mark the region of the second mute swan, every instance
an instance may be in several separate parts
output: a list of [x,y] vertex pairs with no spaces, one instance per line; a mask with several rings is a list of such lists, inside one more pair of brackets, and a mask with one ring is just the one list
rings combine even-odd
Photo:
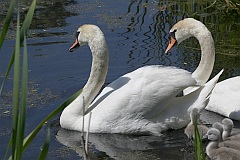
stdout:
[[179,97],[175,97],[184,89],[190,86],[197,84],[196,80],[192,78],[191,73],[185,70],[172,67],[167,67],[156,65],[142,67],[132,72],[125,74],[104,88],[102,92],[95,98],[104,83],[107,74],[108,66],[108,49],[103,32],[96,25],[82,25],[77,31],[75,43],[68,49],[72,51],[78,47],[87,44],[92,52],[92,65],[89,78],[83,89],[82,93],[71,103],[63,111],[60,118],[60,124],[62,128],[73,130],[82,131],[82,122],[83,110],[85,110],[84,132],[88,130],[88,123],[89,113],[92,112],[90,128],[89,132],[94,133],[117,133],[128,134],[151,135],[161,135],[161,132],[170,129],[177,129],[185,127],[190,121],[189,113],[192,108],[196,108],[203,109],[206,105],[208,99],[222,71],[206,84],[200,87],[195,91],[185,96]]
[[[196,70],[192,73],[192,77],[197,81],[197,84],[202,85],[207,82],[212,72],[215,59],[215,51],[214,42],[210,32],[203,23],[192,18],[187,18],[181,21],[180,21],[173,26],[170,31],[170,35],[171,39],[166,51],[167,53],[175,44],[179,44],[186,39],[192,36],[198,39],[201,49],[201,59],[199,64]],[[215,112],[225,116],[236,120],[240,120],[240,76],[236,76],[217,83],[210,98],[209,102],[206,108],[207,110]],[[191,92],[197,88],[196,86],[186,88],[188,89],[183,90],[185,95]]]

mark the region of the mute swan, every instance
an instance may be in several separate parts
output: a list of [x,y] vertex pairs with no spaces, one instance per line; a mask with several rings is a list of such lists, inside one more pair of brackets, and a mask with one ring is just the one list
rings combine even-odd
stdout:
[[224,118],[222,121],[223,127],[222,139],[225,141],[226,140],[240,140],[240,134],[238,133],[233,133],[232,128],[233,130],[234,124],[232,120],[228,118]]
[[219,143],[220,137],[221,136],[219,130],[214,128],[212,128],[208,130],[207,134],[208,138],[210,141],[206,148],[206,153],[211,159],[218,160],[230,160],[228,159],[235,160],[239,160],[240,154],[239,150],[233,149],[234,148],[223,147],[219,147]]
[[[64,109],[60,117],[60,124],[62,128],[73,130],[82,131],[82,120],[83,110],[85,110],[85,116],[87,120],[90,112],[92,112],[90,130],[93,133],[111,133],[134,134],[144,134],[161,135],[161,132],[170,128],[177,129],[185,127],[189,122],[189,109],[194,108],[202,107],[218,80],[223,71],[218,74],[208,83],[186,96],[180,97],[176,97],[184,88],[196,84],[196,82],[188,71],[172,67],[164,67],[159,65],[142,67],[119,78],[104,88],[102,92],[93,100],[102,86],[106,77],[108,68],[108,49],[103,32],[96,25],[82,25],[77,31],[75,43],[71,46],[69,50],[72,51],[76,48],[85,44],[89,45],[93,57],[91,70],[89,78],[80,95],[70,104]],[[88,129],[87,122],[84,126],[84,131]]]
[[[196,38],[199,42],[201,49],[201,59],[199,64],[196,70],[192,73],[192,77],[198,82],[196,83],[201,85],[207,82],[212,72],[215,59],[215,51],[214,42],[212,36],[210,32],[203,23],[192,18],[187,18],[180,21],[173,26],[170,31],[170,42],[166,50],[166,54],[175,44],[179,44],[186,39],[192,36]],[[211,97],[206,109],[233,119],[240,120],[240,76],[230,78],[218,83],[214,89]],[[189,87],[184,90],[184,96],[196,89],[198,87]]]
[[199,120],[200,116],[200,112],[198,108],[193,108],[190,112],[190,120],[191,120],[190,122],[185,129],[184,132],[187,136],[189,139],[193,139],[195,138],[194,131],[194,119],[195,117],[197,121],[197,125],[199,133],[201,138],[205,138],[204,137],[206,134],[208,130],[208,127],[202,124],[200,124]]

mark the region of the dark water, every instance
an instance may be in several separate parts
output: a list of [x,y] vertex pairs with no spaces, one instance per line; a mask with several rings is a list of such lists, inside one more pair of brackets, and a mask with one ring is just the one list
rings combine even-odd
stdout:
[[[216,47],[216,61],[212,77],[221,69],[226,68],[221,80],[238,75],[240,71],[240,29],[240,20],[232,14],[220,14],[218,7],[201,10],[210,4],[191,1],[162,1],[158,3],[154,1],[109,1],[86,1],[64,0],[51,1],[39,0],[34,19],[28,35],[29,69],[29,92],[26,131],[26,135],[48,114],[70,96],[82,87],[88,78],[91,62],[91,55],[87,45],[70,54],[68,50],[74,40],[74,34],[79,25],[89,23],[98,25],[104,31],[110,52],[110,61],[106,84],[110,83],[120,76],[144,65],[157,64],[175,66],[192,71],[196,68],[200,59],[199,45],[195,39],[191,39],[176,47],[168,55],[164,53],[168,43],[168,32],[172,25],[182,18],[184,12],[191,14],[199,11],[194,17],[205,23],[213,35]],[[194,159],[194,154],[192,144],[183,133],[182,130],[164,132],[162,137],[144,136],[137,137],[135,136],[100,134],[90,134],[90,151],[101,159]],[[36,159],[40,152],[46,133],[46,127],[50,125],[51,129],[51,141],[48,159],[79,159],[82,155],[82,150],[79,133],[64,130],[59,127],[59,115],[45,126],[25,153],[23,158]],[[5,154],[11,131],[11,99],[12,75],[11,73],[4,88],[4,92],[0,99],[0,158]],[[14,38],[16,22],[16,18],[14,18],[0,54],[0,82],[1,82],[14,46]],[[8,0],[2,0],[0,4],[1,8],[0,15],[0,29],[6,15],[8,4]],[[206,112],[203,117],[208,124],[214,121],[220,121],[222,117]],[[27,10],[28,3],[24,2],[21,6],[22,20]]]

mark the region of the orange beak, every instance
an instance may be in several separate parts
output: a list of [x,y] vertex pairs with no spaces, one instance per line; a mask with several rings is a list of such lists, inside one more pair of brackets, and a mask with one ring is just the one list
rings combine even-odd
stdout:
[[69,49],[70,52],[72,52],[76,49],[74,48],[78,48],[80,46],[77,38],[76,38],[75,42],[73,44]]
[[173,47],[176,42],[176,38],[175,40],[171,35],[171,39],[167,48],[165,52],[165,53],[169,53],[167,52]]

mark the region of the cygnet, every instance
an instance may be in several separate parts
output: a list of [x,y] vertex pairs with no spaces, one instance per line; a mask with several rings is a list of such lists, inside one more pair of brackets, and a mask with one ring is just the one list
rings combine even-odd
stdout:
[[216,160],[239,160],[240,158],[240,152],[238,150],[226,147],[219,147],[219,143],[221,135],[220,134],[219,130],[215,128],[208,129],[207,136],[210,141],[206,148],[206,153],[211,159]]

